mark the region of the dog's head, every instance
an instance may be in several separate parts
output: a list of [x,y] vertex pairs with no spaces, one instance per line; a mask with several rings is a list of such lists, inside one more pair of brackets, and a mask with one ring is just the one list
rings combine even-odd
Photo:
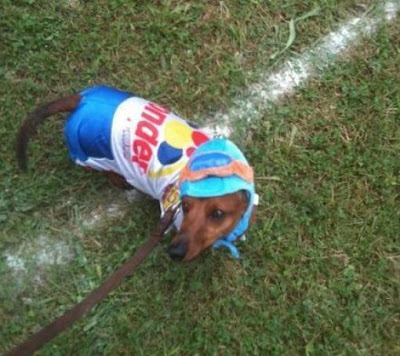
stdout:
[[200,146],[193,154],[180,175],[179,184],[183,220],[179,231],[169,248],[169,253],[172,258],[182,260],[190,260],[197,256],[203,250],[212,245],[217,248],[222,246],[227,247],[235,258],[240,257],[234,242],[245,233],[253,219],[258,198],[255,192],[253,171],[240,149],[231,141],[224,139],[213,139]]

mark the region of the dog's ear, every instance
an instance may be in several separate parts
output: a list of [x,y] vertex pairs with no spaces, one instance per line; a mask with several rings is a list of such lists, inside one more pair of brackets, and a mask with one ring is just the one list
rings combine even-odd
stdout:
[[253,225],[254,224],[256,220],[256,216],[258,207],[255,205],[254,205],[252,210],[252,214],[250,220],[250,225]]

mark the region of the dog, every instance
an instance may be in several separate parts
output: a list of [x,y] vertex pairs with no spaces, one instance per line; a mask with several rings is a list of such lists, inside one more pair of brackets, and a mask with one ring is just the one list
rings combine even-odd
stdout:
[[39,107],[30,114],[20,127],[17,136],[17,159],[21,170],[27,170],[27,148],[29,140],[36,132],[38,126],[48,117],[61,112],[70,113],[63,128],[70,158],[78,165],[90,170],[102,171],[117,186],[124,189],[137,189],[160,201],[161,214],[174,205],[180,205],[173,224],[177,231],[168,249],[171,259],[188,261],[193,259],[210,246],[228,248],[234,258],[239,258],[239,252],[234,241],[243,236],[254,219],[258,197],[255,191],[253,170],[240,150],[234,143],[227,139],[213,138],[205,131],[179,117],[162,106],[124,91],[105,86],[93,86],[79,93],[61,98]]

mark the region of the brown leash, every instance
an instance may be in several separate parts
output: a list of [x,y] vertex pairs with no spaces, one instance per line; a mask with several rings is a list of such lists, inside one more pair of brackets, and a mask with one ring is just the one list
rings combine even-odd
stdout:
[[104,283],[92,292],[83,300],[74,307],[56,319],[50,324],[33,335],[27,340],[4,355],[5,356],[16,356],[31,355],[45,344],[51,340],[78,320],[95,305],[101,301],[115,288],[120,285],[124,278],[130,275],[133,271],[147,256],[152,250],[161,240],[164,234],[170,225],[177,208],[172,208],[166,212],[159,222],[156,228],[150,237],[128,261],[123,264],[120,268],[104,281]]

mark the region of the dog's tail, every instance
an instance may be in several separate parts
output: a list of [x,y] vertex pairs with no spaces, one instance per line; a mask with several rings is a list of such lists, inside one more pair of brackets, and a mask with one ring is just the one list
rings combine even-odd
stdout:
[[75,94],[70,96],[61,98],[40,106],[30,114],[20,127],[17,135],[16,144],[16,152],[18,164],[21,170],[25,171],[27,168],[27,148],[29,139],[35,135],[38,126],[49,116],[62,112],[71,112],[77,107],[81,99],[81,95]]

